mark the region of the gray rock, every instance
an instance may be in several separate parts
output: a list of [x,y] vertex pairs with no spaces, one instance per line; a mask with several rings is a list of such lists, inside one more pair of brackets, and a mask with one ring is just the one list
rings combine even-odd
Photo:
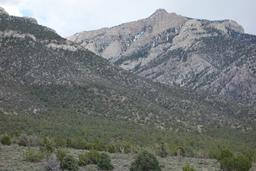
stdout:
[[246,104],[256,104],[256,36],[245,34],[243,28],[237,22],[230,20],[213,21],[193,19],[181,16],[174,13],[169,13],[162,9],[159,9],[148,18],[120,25],[115,27],[78,33],[68,38],[80,44],[86,48],[102,56],[111,62],[127,70],[129,70],[143,77],[148,78],[156,82],[188,88],[195,90],[203,90],[226,97],[227,99]]

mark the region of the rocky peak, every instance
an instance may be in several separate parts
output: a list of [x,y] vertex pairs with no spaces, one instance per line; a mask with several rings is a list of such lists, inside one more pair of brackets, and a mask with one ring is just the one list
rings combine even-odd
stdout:
[[169,13],[164,9],[158,9],[149,17],[154,17],[159,16],[166,15]]
[[[255,56],[256,36],[243,34],[245,29],[233,20],[221,20],[213,21],[201,19],[195,19],[178,15],[174,13],[169,13],[163,9],[159,9],[148,18],[124,24],[111,28],[100,30],[77,34],[68,38],[80,44],[84,47],[100,55],[123,68],[131,71],[143,77],[151,79],[155,81],[170,85],[177,85],[198,90],[203,89],[214,93],[219,94],[236,101],[248,104],[251,103],[256,103],[256,93],[256,89],[250,85],[255,85],[256,80],[254,74],[252,77],[249,73],[256,73]],[[242,74],[230,72],[235,67],[239,65],[240,69],[244,71],[243,65],[247,65],[247,63],[251,64],[246,67],[247,71]],[[226,79],[229,78],[241,78],[240,74],[246,79]],[[226,82],[222,80],[231,80]],[[230,77],[236,75],[236,77]],[[233,36],[240,35],[236,37]]]
[[8,14],[5,10],[4,8],[0,7],[0,15],[8,15]]

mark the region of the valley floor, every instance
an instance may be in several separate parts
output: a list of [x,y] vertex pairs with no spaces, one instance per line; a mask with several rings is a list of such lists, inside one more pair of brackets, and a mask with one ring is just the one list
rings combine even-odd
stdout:
[[[9,146],[1,146],[0,153],[0,171],[40,171],[44,170],[46,160],[39,162],[28,162],[24,160],[23,154],[27,147],[23,147],[16,145]],[[159,158],[160,164],[162,171],[182,171],[182,167],[187,163],[192,165],[199,171],[215,171],[220,170],[219,165],[217,161],[212,159],[187,158],[182,158],[180,162],[176,157],[168,157],[166,158]],[[116,154],[110,154],[112,162],[114,166],[114,171],[129,171],[129,167],[132,160],[133,160],[134,156],[133,154],[120,154],[114,153]],[[98,171],[97,166],[89,165],[85,167],[80,167],[79,171]],[[69,149],[69,150],[73,155],[78,157],[78,155],[85,150],[79,150]]]

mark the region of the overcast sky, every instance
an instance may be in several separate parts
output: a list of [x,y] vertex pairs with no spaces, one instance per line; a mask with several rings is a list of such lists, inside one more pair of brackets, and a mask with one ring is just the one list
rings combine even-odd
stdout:
[[170,12],[174,12],[181,15],[196,18],[216,20],[223,19],[231,19],[235,20],[242,25],[247,33],[256,34],[256,0],[0,0],[0,6],[4,7],[9,14],[20,16],[28,16],[36,18],[40,24],[45,25],[54,29],[61,35],[65,37],[81,31],[97,29],[103,27],[108,27],[135,20],[147,17],[153,13],[157,8],[163,8]]

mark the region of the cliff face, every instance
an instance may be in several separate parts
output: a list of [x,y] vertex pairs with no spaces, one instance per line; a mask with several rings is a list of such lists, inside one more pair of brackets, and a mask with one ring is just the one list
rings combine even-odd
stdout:
[[215,21],[201,20],[193,19],[177,15],[174,13],[169,13],[162,9],[158,10],[148,18],[124,24],[110,28],[105,28],[98,30],[78,33],[68,38],[69,39],[102,56],[111,62],[127,70],[129,70],[139,75],[157,82],[189,88],[195,90],[205,90],[212,93],[226,97],[228,99],[247,104],[254,104],[256,100],[256,36],[245,34],[243,28],[234,21],[230,20]]

